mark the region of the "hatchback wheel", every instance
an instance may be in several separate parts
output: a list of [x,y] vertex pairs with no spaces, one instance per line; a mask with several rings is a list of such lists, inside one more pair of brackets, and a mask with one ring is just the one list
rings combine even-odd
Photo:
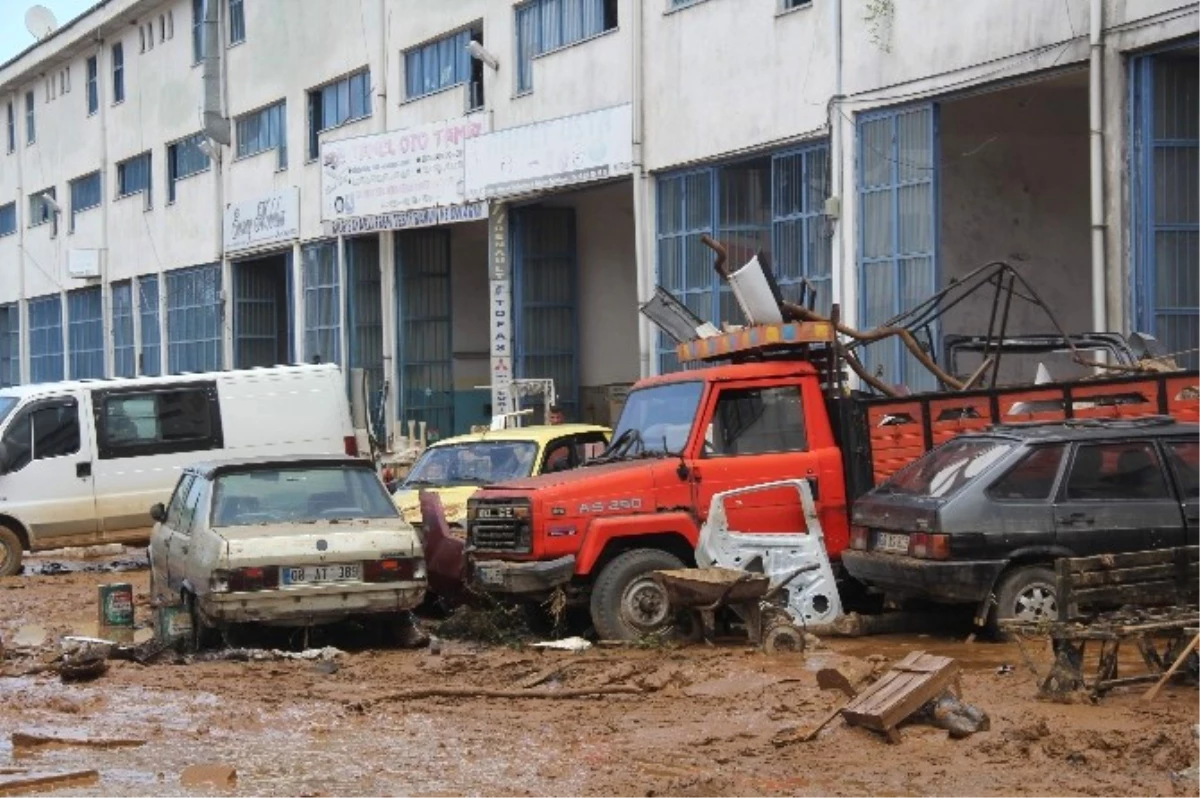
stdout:
[[1058,613],[1054,572],[1045,567],[1031,566],[1017,569],[1004,576],[997,591],[997,605],[995,615],[997,621],[1011,620],[1035,623],[1057,620]]

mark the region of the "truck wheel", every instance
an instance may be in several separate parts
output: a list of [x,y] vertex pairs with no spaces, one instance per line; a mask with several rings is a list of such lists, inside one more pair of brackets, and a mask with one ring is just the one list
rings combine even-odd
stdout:
[[1013,570],[1003,577],[996,591],[997,605],[993,614],[994,621],[1016,620],[1036,623],[1057,620],[1055,573],[1044,566],[1028,566]]
[[6,526],[0,526],[0,577],[17,575],[20,571],[23,553],[23,547],[20,539],[16,533]]
[[684,568],[681,560],[668,552],[657,549],[634,549],[617,556],[603,568],[593,587],[591,598],[591,614],[593,623],[600,638],[615,640],[634,640],[662,629],[673,620],[674,615],[665,592],[649,574],[654,571]]

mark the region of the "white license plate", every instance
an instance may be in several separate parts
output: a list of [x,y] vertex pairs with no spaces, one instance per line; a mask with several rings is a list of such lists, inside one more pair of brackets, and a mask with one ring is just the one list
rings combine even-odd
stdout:
[[476,566],[476,575],[479,582],[485,584],[497,585],[502,583],[503,579],[501,569]]
[[335,564],[315,566],[295,567],[287,567],[281,568],[281,584],[285,586],[290,585],[361,581],[361,564]]
[[909,545],[909,539],[907,535],[890,533],[877,533],[876,544],[876,548],[879,550],[896,553],[907,553]]

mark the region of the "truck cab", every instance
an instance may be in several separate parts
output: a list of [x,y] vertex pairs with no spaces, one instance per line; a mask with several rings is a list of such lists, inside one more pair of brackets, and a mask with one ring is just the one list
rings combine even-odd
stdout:
[[[836,442],[818,370],[804,360],[775,360],[686,371],[641,380],[630,393],[605,455],[580,469],[485,487],[468,504],[468,546],[476,588],[524,601],[539,602],[560,587],[575,604],[588,603],[597,632],[606,639],[629,639],[661,627],[671,619],[665,597],[649,575],[651,571],[693,565],[693,551],[714,493],[786,478],[806,478],[813,484],[829,553],[834,558],[847,546],[849,536],[842,454]],[[804,521],[794,490],[760,494],[750,503],[729,507],[730,524],[744,532],[777,532],[804,529]]]

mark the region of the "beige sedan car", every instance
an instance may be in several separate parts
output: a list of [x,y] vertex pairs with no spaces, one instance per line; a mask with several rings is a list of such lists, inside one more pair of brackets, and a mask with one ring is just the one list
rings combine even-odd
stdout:
[[150,543],[151,595],[154,604],[183,603],[189,610],[197,646],[206,630],[249,622],[280,626],[316,626],[362,615],[393,623],[402,640],[412,624],[408,611],[422,601],[426,585],[422,546],[414,530],[401,516],[369,461],[341,456],[289,457],[198,464],[184,470],[169,503],[150,508],[155,524]]

